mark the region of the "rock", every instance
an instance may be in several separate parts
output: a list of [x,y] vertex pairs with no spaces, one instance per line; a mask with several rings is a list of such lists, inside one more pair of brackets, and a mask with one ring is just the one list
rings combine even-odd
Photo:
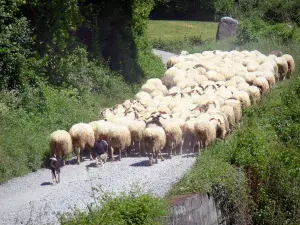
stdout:
[[222,40],[233,36],[236,34],[238,26],[238,21],[230,17],[222,17],[219,23],[217,32],[216,36],[216,40]]

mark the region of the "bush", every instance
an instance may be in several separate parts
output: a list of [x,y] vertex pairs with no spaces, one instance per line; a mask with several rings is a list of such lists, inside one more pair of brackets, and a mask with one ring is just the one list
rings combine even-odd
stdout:
[[132,224],[149,225],[155,225],[164,224],[164,219],[163,217],[167,216],[168,210],[168,205],[166,201],[160,198],[154,197],[149,194],[142,194],[138,192],[134,191],[130,191],[128,194],[122,193],[117,197],[112,194],[106,194],[100,198],[100,205],[88,205],[89,212],[80,212],[76,210],[72,213],[65,214],[60,217],[60,221],[62,225],[82,224],[89,225],[99,224],[104,225],[128,225]]
[[261,39],[263,38],[270,39],[276,39],[279,43],[283,44],[287,44],[291,42],[292,41],[294,41],[298,43],[300,39],[298,37],[297,31],[295,27],[291,28],[290,28],[285,24],[280,24],[272,25],[263,21],[264,20],[258,19],[251,19],[247,20],[244,20],[240,25],[238,32],[237,38],[238,44],[244,44],[250,42],[257,42]]

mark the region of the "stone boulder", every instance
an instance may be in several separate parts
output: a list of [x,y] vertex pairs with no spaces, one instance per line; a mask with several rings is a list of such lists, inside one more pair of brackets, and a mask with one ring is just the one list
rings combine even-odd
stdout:
[[236,35],[238,27],[238,21],[230,17],[222,17],[219,23],[217,32],[216,36],[216,40],[223,40]]

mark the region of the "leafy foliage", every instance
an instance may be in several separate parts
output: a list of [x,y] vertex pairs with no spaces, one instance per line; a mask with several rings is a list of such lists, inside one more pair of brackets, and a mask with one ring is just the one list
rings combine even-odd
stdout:
[[19,87],[21,84],[21,69],[26,60],[31,54],[31,48],[32,44],[31,31],[28,25],[28,21],[23,17],[18,17],[19,7],[24,1],[13,1],[5,2],[1,1],[0,4],[0,89],[6,88],[10,89]]
[[280,44],[287,44],[292,41],[298,42],[300,41],[296,27],[290,28],[285,24],[280,24],[272,25],[263,21],[264,20],[258,19],[250,19],[242,22],[239,29],[237,39],[239,43],[256,42],[261,39],[263,38],[278,39],[276,40],[282,43]]
[[106,194],[102,196],[99,204],[93,207],[89,205],[89,212],[87,213],[81,212],[76,210],[72,213],[63,215],[60,219],[62,225],[83,224],[89,225],[98,224],[109,225],[107,224],[126,225],[132,224],[149,225],[155,225],[164,224],[163,216],[166,216],[168,212],[168,205],[165,200],[154,197],[149,194],[142,194],[138,192],[134,191],[130,191],[129,194],[122,193],[121,195],[117,196],[110,194]]

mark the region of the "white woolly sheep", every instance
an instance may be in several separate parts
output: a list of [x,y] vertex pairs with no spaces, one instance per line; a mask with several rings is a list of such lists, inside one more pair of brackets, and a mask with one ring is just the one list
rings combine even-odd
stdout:
[[142,140],[145,150],[148,154],[149,158],[149,161],[150,167],[153,163],[153,158],[155,154],[155,163],[158,163],[158,154],[159,152],[162,161],[164,161],[164,159],[161,152],[164,147],[165,147],[166,143],[166,135],[164,129],[160,126],[153,124],[148,124],[143,132],[143,136]]
[[229,129],[232,130],[232,129],[235,125],[235,114],[233,106],[226,104],[224,105],[220,108],[220,111],[224,113],[227,117],[227,118],[229,125]]
[[213,118],[209,119],[204,119],[200,118],[202,119],[198,119],[195,124],[195,132],[199,145],[199,150],[208,146],[212,141],[216,139],[217,131],[219,129],[220,125],[220,121],[217,121],[219,120]]
[[95,140],[94,132],[92,127],[88,124],[84,123],[79,123],[72,126],[69,131],[70,136],[71,136],[73,148],[75,149],[75,152],[77,156],[77,164],[80,164],[80,154],[86,147],[90,148],[90,160],[94,159],[93,158],[92,155],[91,150],[94,146]]
[[275,60],[278,66],[279,80],[283,80],[285,79],[287,74],[289,70],[289,68],[287,60],[283,57],[277,57]]
[[51,154],[54,155],[62,157],[63,161],[63,165],[65,165],[65,161],[68,154],[72,152],[72,140],[70,135],[67,131],[63,130],[58,130],[51,133],[50,138],[50,144]]
[[156,90],[156,86],[154,84],[150,83],[148,83],[144,84],[141,88],[141,92],[142,91],[146,92],[150,94],[152,92]]
[[235,121],[236,123],[240,121],[242,118],[242,113],[241,102],[239,100],[235,99],[229,99],[225,100],[225,105],[229,105],[233,107],[235,115]]
[[135,95],[136,99],[140,100],[140,101],[144,100],[148,100],[152,99],[152,96],[148,93],[144,91],[141,91],[139,92]]
[[251,86],[249,86],[248,89],[249,96],[252,104],[257,104],[260,100],[261,97],[260,90],[259,88],[253,85]]
[[111,147],[111,156],[113,161],[114,159],[114,148],[117,148],[119,151],[119,160],[121,160],[122,156],[122,151],[125,151],[125,157],[127,157],[128,151],[131,144],[131,134],[127,126],[122,124],[115,124],[110,128],[108,136],[108,143]]
[[289,79],[291,75],[291,72],[292,74],[295,70],[295,64],[294,60],[292,56],[288,54],[285,54],[281,57],[285,58],[288,64],[288,72],[286,78]]
[[178,151],[180,156],[182,153],[182,146],[183,142],[182,131],[179,125],[175,123],[174,124],[174,120],[166,120],[161,122],[164,129],[166,136],[166,143],[165,148],[168,153],[169,153],[169,157],[172,158],[173,152],[174,151],[175,156],[176,154],[177,149]]
[[266,94],[268,93],[270,88],[269,85],[269,84],[266,78],[262,77],[258,77],[253,81],[253,85],[258,87],[261,91],[262,94]]

